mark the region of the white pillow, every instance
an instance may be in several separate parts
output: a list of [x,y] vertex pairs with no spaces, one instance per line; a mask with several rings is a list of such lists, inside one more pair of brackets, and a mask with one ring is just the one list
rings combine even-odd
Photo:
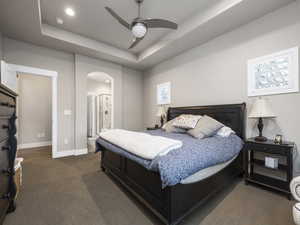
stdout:
[[187,131],[184,129],[173,126],[173,122],[174,122],[176,118],[174,119],[169,121],[163,125],[162,130],[166,131],[168,133],[184,133]]
[[229,137],[230,135],[236,133],[229,127],[225,126],[220,129],[219,130],[217,133],[218,136],[223,137]]
[[175,120],[172,125],[179,128],[186,129],[191,129],[195,128],[199,120],[202,116],[198,115],[183,114],[175,118]]

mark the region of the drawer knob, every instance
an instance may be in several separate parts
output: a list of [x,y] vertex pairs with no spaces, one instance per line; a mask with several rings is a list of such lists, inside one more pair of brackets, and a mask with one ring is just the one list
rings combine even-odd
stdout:
[[9,106],[9,103],[7,102],[1,102],[0,105],[3,106]]
[[7,169],[3,169],[2,172],[4,174],[8,175],[8,176],[12,174],[11,170],[9,168]]
[[10,194],[8,193],[3,195],[2,194],[1,199],[9,199],[10,198]]
[[4,146],[0,149],[3,151],[7,151],[5,150],[9,151],[10,149],[11,148],[7,146]]
[[2,129],[9,129],[9,126],[7,125],[2,125]]

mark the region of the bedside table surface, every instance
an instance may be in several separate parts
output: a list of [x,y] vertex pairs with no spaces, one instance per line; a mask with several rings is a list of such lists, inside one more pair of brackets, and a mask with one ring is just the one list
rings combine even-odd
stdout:
[[271,145],[284,147],[288,147],[293,148],[294,146],[294,142],[285,141],[280,144],[274,143],[274,140],[272,140],[268,139],[267,141],[263,142],[256,141],[255,138],[250,138],[245,141],[249,143],[262,144]]
[[148,127],[145,129],[150,130],[158,130],[162,128],[160,127]]

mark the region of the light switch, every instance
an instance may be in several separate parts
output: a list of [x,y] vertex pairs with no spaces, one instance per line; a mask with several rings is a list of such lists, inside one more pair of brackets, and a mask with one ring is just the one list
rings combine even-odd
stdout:
[[64,115],[72,115],[72,111],[70,110],[64,110]]

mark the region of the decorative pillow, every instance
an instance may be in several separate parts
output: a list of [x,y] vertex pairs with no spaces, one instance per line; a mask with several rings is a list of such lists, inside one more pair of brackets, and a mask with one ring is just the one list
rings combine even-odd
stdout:
[[230,135],[236,133],[229,127],[225,126],[220,129],[219,130],[217,133],[218,136],[223,137],[229,137]]
[[206,138],[204,137],[209,137],[213,135],[220,129],[223,127],[224,127],[224,125],[216,120],[206,115],[199,119],[199,120],[195,128],[193,129],[188,130],[188,132],[187,133],[196,138],[201,139]]
[[163,125],[162,130],[163,130],[169,133],[185,133],[186,131],[186,130],[179,128],[173,126],[173,122],[174,122],[176,118],[174,119],[169,121]]
[[192,129],[196,127],[197,123],[202,116],[198,115],[195,115],[183,114],[175,118],[175,121],[173,122],[173,126],[184,129]]

